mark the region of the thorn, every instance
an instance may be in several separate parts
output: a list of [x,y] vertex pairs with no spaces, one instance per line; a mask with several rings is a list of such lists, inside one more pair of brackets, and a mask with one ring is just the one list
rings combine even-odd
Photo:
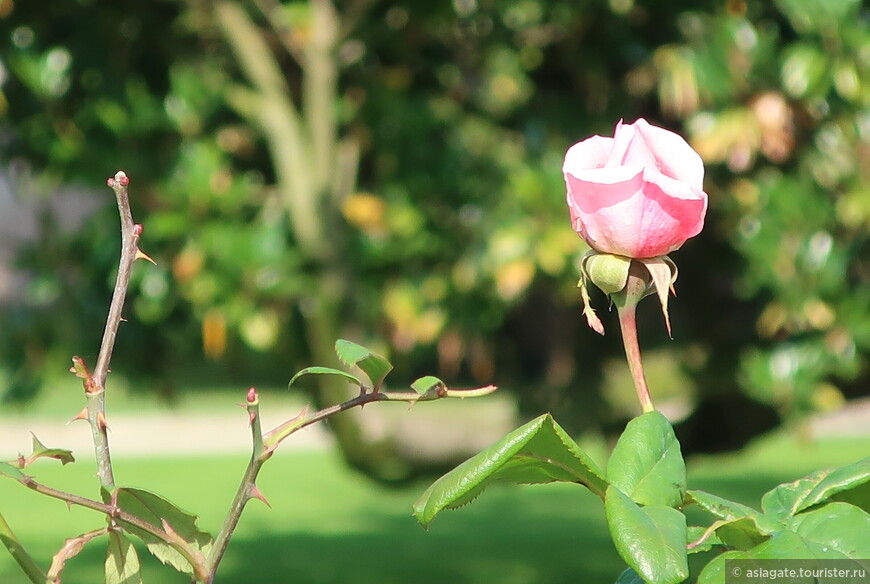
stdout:
[[161,518],[161,524],[163,529],[167,534],[175,539],[179,537],[176,531],[170,525],[165,518]]
[[75,421],[80,420],[86,420],[88,417],[88,410],[87,405],[77,414],[68,421],[67,425]]
[[135,260],[144,259],[156,266],[157,265],[156,261],[151,258],[148,254],[144,253],[141,249],[137,248],[136,255],[134,259],[135,262]]
[[120,318],[119,316],[119,321],[122,322],[128,322],[128,320],[122,316]]
[[252,484],[249,489],[249,497],[258,499],[271,509],[271,505],[266,498],[258,488],[257,486]]
[[101,411],[97,413],[96,419],[97,425],[100,431],[105,431],[109,430],[109,426],[108,426],[104,412]]

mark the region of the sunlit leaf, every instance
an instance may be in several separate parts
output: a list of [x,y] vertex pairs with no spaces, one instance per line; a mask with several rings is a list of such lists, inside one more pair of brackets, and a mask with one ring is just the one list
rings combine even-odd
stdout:
[[835,469],[819,471],[793,482],[780,485],[765,494],[762,500],[762,508],[766,515],[782,520],[834,496],[855,489],[863,490],[870,488],[870,457],[850,465]]
[[53,458],[59,460],[64,465],[75,461],[71,451],[66,449],[48,448],[39,441],[35,434],[32,434],[32,447],[33,451],[31,457],[34,460],[40,458]]
[[659,504],[674,507],[682,505],[686,484],[686,471],[679,444],[667,419],[660,412],[652,411],[631,420],[620,437],[607,465],[607,480],[637,503],[647,505]]
[[312,366],[303,369],[296,373],[291,379],[288,384],[288,388],[292,386],[299,378],[305,375],[333,375],[342,377],[351,383],[362,387],[362,382],[354,376],[344,371],[328,367]]
[[[160,529],[164,522],[197,553],[206,555],[212,544],[212,539],[210,535],[200,530],[197,525],[197,517],[180,509],[162,497],[144,490],[129,488],[118,488],[117,493],[117,503],[122,510]],[[149,551],[160,560],[178,570],[190,574],[195,570],[180,552],[159,538],[129,523],[120,522],[128,532],[142,539]]]
[[432,376],[425,376],[420,378],[419,378],[410,384],[410,387],[418,393],[422,395],[439,387],[445,387],[445,383],[439,378]]
[[686,503],[694,502],[702,509],[722,520],[731,521],[742,519],[749,519],[755,527],[754,529],[760,534],[770,534],[782,528],[781,523],[748,506],[699,490],[688,490]]
[[[819,560],[855,560],[855,569],[870,571],[870,540],[867,536],[870,531],[870,515],[858,508],[844,503],[831,503],[820,508],[797,515],[790,522],[786,529],[778,532],[769,539],[749,550],[727,552],[713,559],[704,569],[698,579],[698,584],[724,584],[726,580],[726,561],[735,559],[746,560],[791,560],[805,562],[799,566],[808,569],[820,568]],[[798,564],[792,562],[789,567],[797,568]]]
[[687,532],[685,516],[680,511],[664,505],[649,505],[641,507],[613,484],[606,490],[605,503],[606,516],[611,536],[622,559],[645,580],[657,584],[676,584],[688,578],[687,552],[686,548]]
[[414,515],[425,528],[439,512],[446,508],[456,508],[471,501],[493,482],[502,481],[524,484],[548,483],[557,481],[581,484],[602,497],[607,484],[596,464],[567,434],[553,419],[549,414],[545,414],[510,433],[497,443],[479,453],[436,481],[413,506]]
[[350,367],[356,366],[366,374],[370,380],[373,388],[378,389],[382,384],[384,379],[392,369],[392,365],[384,358],[372,352],[367,348],[347,340],[339,339],[335,345],[335,350],[339,358],[342,362]]
[[118,531],[110,531],[105,566],[105,584],[142,584],[138,555],[131,541]]

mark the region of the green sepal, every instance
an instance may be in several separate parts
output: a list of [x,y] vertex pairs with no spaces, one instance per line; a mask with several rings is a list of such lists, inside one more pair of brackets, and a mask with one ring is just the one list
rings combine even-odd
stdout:
[[597,252],[593,250],[585,254],[581,262],[581,272],[607,295],[619,292],[625,288],[628,278],[631,258],[618,255]]

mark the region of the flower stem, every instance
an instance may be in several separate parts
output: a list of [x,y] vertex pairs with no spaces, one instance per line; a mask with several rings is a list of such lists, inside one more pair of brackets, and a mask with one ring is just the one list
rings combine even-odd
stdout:
[[618,307],[619,319],[626,356],[638,398],[645,414],[655,410],[644,373],[638,340],[636,320],[636,305]]
[[649,291],[650,281],[650,275],[644,264],[632,259],[624,288],[611,296],[618,311],[620,325],[626,356],[638,398],[644,414],[655,410],[644,373],[638,339],[636,316],[636,306]]

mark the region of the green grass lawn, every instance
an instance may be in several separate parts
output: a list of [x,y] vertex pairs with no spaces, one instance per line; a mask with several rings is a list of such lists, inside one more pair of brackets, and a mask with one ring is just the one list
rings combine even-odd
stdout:
[[[439,516],[426,533],[410,517],[410,506],[426,484],[394,490],[385,489],[348,470],[332,452],[279,453],[264,469],[259,485],[274,507],[270,510],[255,500],[247,509],[219,573],[218,582],[239,584],[285,582],[314,583],[469,583],[532,584],[582,582],[590,584],[611,583],[623,566],[608,540],[601,503],[581,488],[568,485],[493,488],[468,507]],[[740,454],[696,459],[690,462],[690,485],[756,505],[760,494],[781,481],[794,479],[815,469],[849,463],[870,455],[870,439],[824,440],[812,445],[801,445],[785,435],[762,440]],[[246,461],[242,456],[189,459],[116,461],[117,483],[148,488],[201,516],[201,526],[214,534],[234,491]],[[94,513],[40,497],[8,479],[0,481],[0,508],[23,542],[46,567],[66,537],[101,526],[101,518]],[[83,461],[64,467],[42,460],[31,472],[43,483],[96,497],[94,469]],[[63,584],[92,584],[100,581],[104,546],[98,541],[88,546],[64,571]],[[186,582],[142,553],[146,584]],[[27,582],[5,551],[0,551],[0,584]]]

